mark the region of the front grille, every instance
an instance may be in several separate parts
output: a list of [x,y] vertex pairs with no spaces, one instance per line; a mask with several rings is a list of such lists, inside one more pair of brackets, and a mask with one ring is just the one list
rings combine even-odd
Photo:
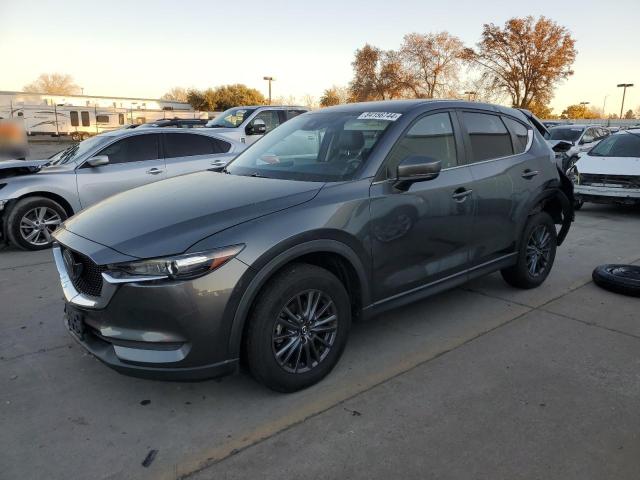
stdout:
[[68,274],[75,288],[80,292],[84,294],[97,297],[101,294],[103,283],[102,272],[106,271],[106,267],[98,265],[88,257],[78,252],[68,249],[63,249],[63,255],[71,255],[74,264],[72,268],[65,262]]
[[633,188],[635,189],[640,188],[640,176],[613,175],[599,174],[580,174],[580,184],[585,185],[602,184],[618,186],[622,188]]

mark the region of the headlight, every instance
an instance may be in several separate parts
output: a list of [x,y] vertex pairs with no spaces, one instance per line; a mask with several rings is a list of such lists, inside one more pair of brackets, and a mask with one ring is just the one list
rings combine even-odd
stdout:
[[166,278],[177,279],[189,279],[199,277],[220,267],[230,260],[243,250],[244,245],[236,245],[214,250],[169,257],[159,258],[126,263],[107,265],[108,274],[115,280],[120,282],[135,281],[137,277],[149,280]]
[[580,175],[577,167],[574,163],[567,171],[567,176],[574,184],[579,185],[580,183]]

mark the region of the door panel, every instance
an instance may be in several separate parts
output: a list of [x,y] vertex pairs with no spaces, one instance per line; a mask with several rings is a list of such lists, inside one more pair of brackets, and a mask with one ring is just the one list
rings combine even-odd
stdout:
[[159,134],[144,134],[127,137],[112,144],[96,154],[109,156],[110,164],[98,167],[91,167],[86,163],[76,170],[78,192],[82,208],[85,208],[114,194],[166,178],[166,171],[164,159],[159,158]]
[[[377,301],[421,286],[465,270],[468,264],[468,248],[472,232],[474,208],[473,192],[469,191],[472,180],[468,166],[459,165],[463,150],[458,133],[454,131],[449,111],[440,111],[421,117],[412,124],[394,146],[382,170],[383,179],[371,185],[371,238],[373,262],[373,295]],[[434,180],[413,183],[407,191],[400,191],[394,186],[397,166],[403,159],[413,155],[419,155],[440,161],[444,168]]]
[[464,166],[443,171],[433,180],[415,183],[405,192],[399,192],[390,181],[372,185],[371,192],[371,236],[374,266],[373,295],[379,300],[423,285],[461,271],[467,266],[470,240],[473,226],[473,199],[471,195],[457,200],[452,197],[462,189],[468,188],[472,182],[468,167]]

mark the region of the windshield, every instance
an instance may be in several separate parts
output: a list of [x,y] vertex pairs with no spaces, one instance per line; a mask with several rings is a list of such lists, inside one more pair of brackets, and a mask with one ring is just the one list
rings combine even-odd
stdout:
[[549,140],[561,140],[574,142],[578,140],[585,128],[575,127],[557,127],[549,129]]
[[589,152],[589,156],[600,156],[623,157],[640,157],[640,135],[632,133],[619,133],[621,134],[612,135],[604,139]]
[[73,145],[49,157],[49,165],[60,165],[69,163],[74,161],[82,156],[87,152],[97,146],[107,142],[109,138],[107,137],[95,136],[81,142]]
[[215,127],[234,128],[240,126],[248,116],[256,110],[255,108],[232,108],[225,111],[206,124],[207,127]]
[[[351,180],[357,171],[366,163],[370,153],[392,120],[376,118],[371,114],[366,115],[362,112],[333,112],[331,113],[317,113],[296,117],[271,132],[242,153],[226,168],[225,172],[238,175],[258,176],[272,178],[325,182]],[[368,117],[360,120],[359,115]]]

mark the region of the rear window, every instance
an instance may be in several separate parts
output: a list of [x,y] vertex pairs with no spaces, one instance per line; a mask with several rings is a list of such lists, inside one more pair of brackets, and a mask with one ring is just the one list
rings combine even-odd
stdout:
[[575,127],[557,127],[549,130],[549,140],[560,140],[574,142],[578,140],[585,128]]
[[510,134],[499,116],[490,114],[463,112],[464,121],[471,145],[471,161],[476,162],[509,156],[514,154]]
[[512,133],[515,139],[515,154],[523,153],[526,149],[528,143],[529,135],[529,129],[519,122],[510,118],[506,117],[502,117],[506,125]]
[[208,155],[228,152],[231,148],[231,144],[223,140],[202,135],[189,134],[167,133],[165,136],[165,157],[169,158],[184,157],[200,155]]

